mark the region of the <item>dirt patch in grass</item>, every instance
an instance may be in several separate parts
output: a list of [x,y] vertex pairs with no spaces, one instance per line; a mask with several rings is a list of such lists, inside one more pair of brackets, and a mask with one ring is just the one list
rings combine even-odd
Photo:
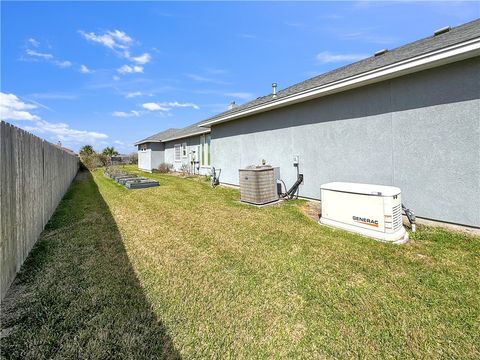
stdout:
[[319,221],[321,213],[321,203],[317,201],[307,201],[302,205],[300,206],[300,210],[308,217],[313,220],[317,222]]

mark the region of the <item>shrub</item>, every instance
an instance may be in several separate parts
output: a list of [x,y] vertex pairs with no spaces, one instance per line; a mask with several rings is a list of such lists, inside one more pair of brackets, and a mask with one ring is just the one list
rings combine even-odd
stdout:
[[106,166],[108,165],[109,160],[107,156],[100,154],[94,152],[94,153],[89,154],[85,153],[84,154],[80,154],[80,159],[83,167],[88,168],[86,169],[92,170],[99,167]]
[[180,169],[181,174],[184,176],[189,175],[190,171],[190,168],[188,164],[182,164],[182,165]]
[[158,167],[158,172],[161,173],[169,173],[171,170],[173,166],[171,164],[165,163],[161,163]]

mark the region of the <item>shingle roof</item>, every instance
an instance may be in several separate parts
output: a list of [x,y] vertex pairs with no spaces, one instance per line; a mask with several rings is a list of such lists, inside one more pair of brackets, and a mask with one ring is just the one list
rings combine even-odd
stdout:
[[203,128],[198,125],[202,122],[198,122],[183,128],[179,129],[175,128],[171,128],[153,135],[142,140],[136,142],[134,145],[151,142],[164,142],[168,141],[187,137],[208,132],[210,132],[210,128]]
[[271,102],[274,102],[285,97],[357,75],[421,55],[466,41],[475,38],[480,37],[480,19],[453,28],[448,32],[435,36],[431,36],[408,44],[389,51],[379,56],[372,56],[363,60],[342,67],[288,87],[278,92],[276,98],[273,98],[271,94],[266,95],[232,109],[216,115],[205,120],[201,123],[209,122],[228,115],[232,115],[241,111]]
[[163,141],[167,141],[177,139],[188,137],[193,135],[200,134],[208,132],[210,132],[210,128],[199,127],[200,123],[202,122],[198,122],[191,125],[181,129],[178,129],[168,137],[164,137]]
[[136,145],[149,142],[161,142],[162,140],[172,136],[176,131],[179,131],[179,129],[174,128],[170,128],[168,129],[150,136],[146,138],[136,142],[134,145]]

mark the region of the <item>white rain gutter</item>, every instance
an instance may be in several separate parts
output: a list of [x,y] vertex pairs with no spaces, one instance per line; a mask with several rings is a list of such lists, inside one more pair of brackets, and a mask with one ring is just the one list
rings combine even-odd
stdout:
[[366,72],[327,84],[297,93],[260,105],[202,123],[199,126],[205,127],[259,113],[324,96],[371,84],[377,82],[435,67],[462,60],[480,55],[480,38],[476,38],[467,41],[434,51]]
[[183,135],[177,137],[173,137],[166,139],[164,139],[160,142],[166,142],[190,137],[207,133],[209,133],[212,131],[209,129],[205,129],[207,130],[200,131],[195,133]]
[[162,141],[156,140],[142,140],[140,141],[139,141],[133,144],[135,146],[142,144],[149,143],[159,143]]
[[181,139],[197,135],[200,135],[206,133],[208,133],[212,130],[208,129],[204,129],[206,130],[199,131],[195,133],[183,135],[176,137],[175,136],[173,137],[161,140],[142,140],[135,143],[134,142],[134,146],[146,143],[159,143],[166,142],[174,140]]

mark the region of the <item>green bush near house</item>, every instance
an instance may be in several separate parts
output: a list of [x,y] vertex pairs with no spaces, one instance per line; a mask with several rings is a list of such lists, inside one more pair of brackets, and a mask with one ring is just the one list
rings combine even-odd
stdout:
[[[384,243],[319,225],[302,213],[303,201],[294,201],[261,209],[239,203],[238,190],[219,187],[213,189],[203,178],[189,179],[163,174],[148,175],[162,183],[159,187],[132,191],[116,185],[98,170],[92,173],[82,172],[64,198],[16,280],[2,313],[2,325],[7,336],[1,340],[1,355],[7,358],[227,358],[480,358],[480,238],[421,226],[410,243],[401,246]],[[135,172],[135,167],[125,167],[128,172]]]

